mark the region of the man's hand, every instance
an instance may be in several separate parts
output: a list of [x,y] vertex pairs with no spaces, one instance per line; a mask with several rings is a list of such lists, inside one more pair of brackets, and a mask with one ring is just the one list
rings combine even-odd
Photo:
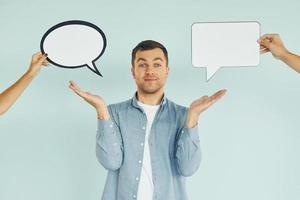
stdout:
[[96,109],[97,113],[99,119],[108,120],[110,116],[106,105],[102,97],[92,94],[91,93],[82,91],[78,85],[73,81],[69,81],[69,88],[75,92],[78,96],[82,97],[82,98]]
[[193,102],[192,103],[189,108],[186,120],[186,126],[187,128],[191,128],[195,126],[197,124],[200,114],[221,98],[226,92],[226,90],[221,90],[210,96],[203,96]]
[[34,77],[38,74],[42,65],[44,66],[48,66],[48,61],[46,60],[47,58],[47,54],[44,54],[44,55],[40,52],[36,52],[38,53],[33,54],[29,68],[27,72],[30,75]]
[[265,34],[258,39],[258,43],[260,44],[260,50],[261,54],[268,53],[266,52],[271,52],[274,57],[278,59],[282,59],[287,53],[289,53],[287,49],[285,47],[279,35],[277,34]]

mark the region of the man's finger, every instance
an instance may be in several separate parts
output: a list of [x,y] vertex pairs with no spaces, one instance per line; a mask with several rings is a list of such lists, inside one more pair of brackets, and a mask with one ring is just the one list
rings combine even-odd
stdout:
[[73,80],[69,81],[70,85],[72,85],[72,87],[77,88],[75,89],[81,90],[79,86],[73,81],[71,81]]
[[80,89],[78,85],[73,81],[69,81],[69,86],[72,90],[76,91],[80,91]]
[[222,89],[224,90],[220,90],[211,96],[211,97],[216,98],[217,97],[221,97],[226,93],[226,89]]
[[224,88],[223,90],[221,90],[217,92],[210,97],[210,100],[211,104],[216,102],[218,100],[223,96],[225,95],[226,91]]
[[84,99],[88,98],[87,97],[87,94],[85,92],[78,90],[74,90],[76,94],[77,94]]
[[69,86],[72,90],[77,91],[81,91],[80,88],[79,88],[74,85],[70,84]]
[[69,88],[75,92],[76,94],[85,99],[87,98],[87,94],[86,93],[71,85],[69,85]]
[[206,95],[204,96],[203,96],[194,101],[195,103],[195,105],[199,105],[204,103],[204,102],[208,100],[209,97]]
[[80,89],[80,88],[75,82],[71,80],[70,82],[69,80],[69,85],[70,83],[69,88],[71,89],[77,94],[83,98],[86,99],[88,96],[88,94]]

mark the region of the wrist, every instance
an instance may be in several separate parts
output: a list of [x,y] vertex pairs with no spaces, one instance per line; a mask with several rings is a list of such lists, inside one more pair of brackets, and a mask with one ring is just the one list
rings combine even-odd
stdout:
[[24,75],[26,77],[30,79],[33,79],[36,75],[37,74],[30,70],[27,70]]
[[108,120],[110,118],[109,113],[107,109],[97,108],[96,109],[98,119],[103,120]]
[[34,78],[37,74],[37,72],[31,69],[28,69],[25,74],[26,75],[31,78]]
[[192,128],[196,126],[198,122],[199,118],[199,115],[195,114],[188,113],[187,118],[185,124],[186,127],[188,128]]
[[279,57],[279,59],[283,61],[284,63],[287,59],[288,61],[288,59],[291,55],[291,53],[286,49],[285,48]]

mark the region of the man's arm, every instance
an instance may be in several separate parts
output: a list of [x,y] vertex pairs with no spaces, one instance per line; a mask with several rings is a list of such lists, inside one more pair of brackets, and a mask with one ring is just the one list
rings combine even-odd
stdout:
[[177,140],[175,148],[176,148],[175,156],[177,165],[178,172],[183,176],[187,177],[192,175],[196,172],[200,165],[201,159],[200,139],[199,138],[198,126],[196,125],[195,127],[191,128],[187,128],[186,126],[179,130],[177,134]]
[[179,171],[182,176],[190,176],[196,172],[200,165],[201,159],[200,142],[198,130],[198,122],[200,114],[222,97],[226,92],[226,90],[221,90],[209,97],[208,96],[204,96],[194,101],[190,106],[188,110],[185,123],[185,127],[180,130],[177,142],[176,151],[176,158],[177,166]]
[[290,67],[297,72],[300,73],[300,56],[294,54],[287,50],[278,34],[266,34],[262,36],[261,36],[258,42],[261,47],[261,51],[262,55],[264,53],[271,52],[274,57],[282,61],[288,65]]
[[120,168],[122,164],[123,160],[123,145],[120,131],[119,126],[116,120],[110,107],[107,107],[102,97],[92,94],[88,92],[83,92],[75,82],[71,81],[70,82],[69,88],[95,108],[98,118],[98,128],[96,138],[96,155],[98,160],[102,165],[102,166],[108,170],[116,170]]
[[30,64],[29,68],[25,74],[17,81],[15,83],[0,94],[0,115],[6,112],[14,103],[38,73],[39,72],[42,65],[48,65],[48,63],[46,59],[48,55],[42,55],[42,53],[38,52],[32,56],[31,64]]

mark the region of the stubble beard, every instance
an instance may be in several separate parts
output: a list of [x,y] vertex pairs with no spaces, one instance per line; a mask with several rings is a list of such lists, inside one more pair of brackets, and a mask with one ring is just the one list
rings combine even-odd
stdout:
[[156,87],[156,85],[153,87],[147,87],[146,84],[145,85],[141,85],[139,88],[140,91],[145,94],[154,94],[160,91],[163,87],[163,85],[157,85]]

